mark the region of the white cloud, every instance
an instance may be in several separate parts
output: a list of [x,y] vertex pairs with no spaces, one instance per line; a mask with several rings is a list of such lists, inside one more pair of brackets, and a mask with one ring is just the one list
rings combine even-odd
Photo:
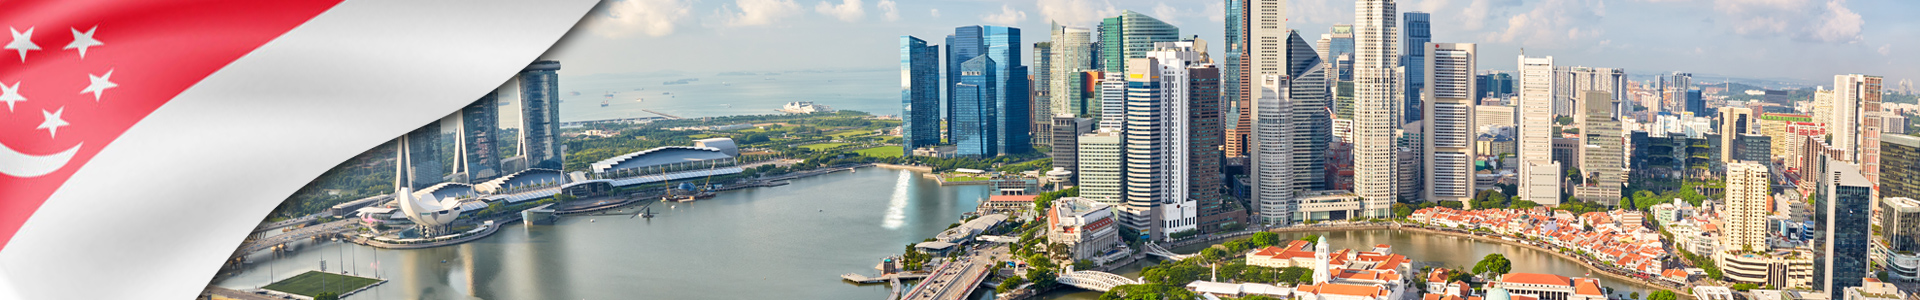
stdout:
[[1576,41],[1595,38],[1603,32],[1597,25],[1604,16],[1605,8],[1601,0],[1548,0],[1534,4],[1531,11],[1509,17],[1507,26],[1502,32],[1492,33],[1489,39],[1504,42],[1514,42],[1524,46],[1536,46],[1553,47],[1562,46]]
[[[1523,4],[1520,0],[1471,0],[1465,8],[1456,11],[1460,19],[1461,28],[1465,30],[1474,31],[1485,29],[1491,21],[1505,16],[1508,10],[1515,8]],[[1457,14],[1438,14],[1444,18],[1448,15],[1455,15]]]
[[937,9],[930,9],[930,15],[935,18],[937,18],[941,16],[940,11]]
[[797,14],[802,7],[792,0],[736,0],[733,5],[724,5],[715,12],[715,16],[721,25],[728,27],[737,27],[767,25],[772,24],[784,18]]
[[601,12],[594,14],[587,19],[588,26],[593,31],[607,37],[614,38],[638,34],[657,37],[671,34],[680,21],[690,15],[690,4],[682,0],[627,0],[605,2]]
[[1355,20],[1353,1],[1349,0],[1293,0],[1288,5],[1286,11],[1290,20],[1296,20],[1312,24],[1351,24]]
[[1041,15],[1049,21],[1059,23],[1063,25],[1084,26],[1096,24],[1103,18],[1118,15],[1120,11],[1109,1],[1102,1],[1098,5],[1092,0],[1040,0],[1035,3]]
[[1010,26],[1017,26],[1021,22],[1025,21],[1027,17],[1026,12],[1013,9],[1010,5],[1003,4],[1002,10],[998,13],[991,14],[982,16],[982,21],[995,24]]
[[884,19],[888,21],[895,21],[899,19],[899,15],[896,2],[892,0],[880,0],[876,5],[883,11]]
[[849,22],[853,22],[858,21],[866,15],[863,6],[863,1],[859,0],[843,0],[840,4],[836,5],[831,3],[831,1],[822,1],[815,6],[815,11],[824,15],[832,16],[842,21]]
[[1216,2],[1208,2],[1205,7],[1207,11],[1208,20],[1216,23],[1225,22],[1226,16],[1224,2],[1214,1]]
[[1860,15],[1847,7],[1846,0],[1641,0],[1649,2],[1711,2],[1714,10],[1721,15],[1715,19],[1722,20],[1734,33],[1754,38],[1768,38],[1785,37],[1798,41],[1824,43],[1856,43],[1861,41],[1864,21]]
[[1153,15],[1154,17],[1170,24],[1179,25],[1182,23],[1178,20],[1179,10],[1170,6],[1163,2],[1156,5],[1153,9]]
[[1890,56],[1891,52],[1892,52],[1891,45],[1892,44],[1885,44],[1879,48],[1878,47],[1877,52],[1884,56]]

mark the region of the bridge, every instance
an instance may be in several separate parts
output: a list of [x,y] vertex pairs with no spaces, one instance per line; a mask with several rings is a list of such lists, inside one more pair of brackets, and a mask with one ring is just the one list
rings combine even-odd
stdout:
[[938,267],[927,277],[900,299],[909,300],[959,300],[966,299],[984,280],[989,275],[987,271],[992,262],[983,258],[969,257],[960,261],[945,263]]
[[1104,292],[1108,291],[1115,287],[1123,285],[1141,284],[1140,280],[1127,278],[1111,273],[1096,271],[1074,271],[1070,270],[1057,276],[1056,282],[1083,289]]
[[342,220],[303,227],[278,235],[254,239],[250,239],[243,244],[236,256],[240,256],[292,242],[309,239],[320,236],[354,230],[353,224],[359,219],[350,218]]
[[648,109],[643,109],[643,111],[654,114],[664,117],[668,119],[673,119],[675,120],[680,119],[684,119],[681,117],[672,115],[661,112]]
[[1147,242],[1143,248],[1147,254],[1162,257],[1173,260],[1182,260],[1193,257],[1198,256],[1197,254],[1179,254],[1163,247],[1155,243]]
[[308,223],[318,218],[318,214],[314,214],[297,218],[285,220],[277,222],[268,223],[264,223],[255,228],[256,229],[252,232],[256,234],[268,232],[273,230],[295,225]]

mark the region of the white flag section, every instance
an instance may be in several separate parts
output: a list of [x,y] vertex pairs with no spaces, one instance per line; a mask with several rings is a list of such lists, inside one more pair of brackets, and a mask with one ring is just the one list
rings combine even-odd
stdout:
[[196,296],[260,220],[296,190],[339,163],[421,125],[436,121],[497,87],[543,53],[598,3],[592,0],[497,1],[348,1],[332,8],[217,71],[169,101],[104,148],[47,199],[0,252],[0,299],[190,299]]

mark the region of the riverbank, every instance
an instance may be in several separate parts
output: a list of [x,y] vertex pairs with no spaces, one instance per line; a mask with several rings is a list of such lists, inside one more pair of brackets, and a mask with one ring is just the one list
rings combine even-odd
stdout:
[[1338,225],[1274,228],[1267,231],[1278,233],[1298,233],[1350,231],[1397,230],[1425,234],[1466,238],[1484,242],[1522,247],[1549,254],[1558,258],[1574,262],[1598,274],[1616,280],[1634,283],[1639,286],[1671,291],[1682,296],[1691,297],[1689,286],[1677,287],[1664,282],[1654,282],[1634,276],[1613,272],[1611,267],[1596,265],[1591,259],[1582,259],[1561,251],[1514,240],[1501,236],[1487,236],[1456,231],[1427,228],[1419,224],[1406,224],[1396,222],[1384,224],[1373,223],[1346,226]]

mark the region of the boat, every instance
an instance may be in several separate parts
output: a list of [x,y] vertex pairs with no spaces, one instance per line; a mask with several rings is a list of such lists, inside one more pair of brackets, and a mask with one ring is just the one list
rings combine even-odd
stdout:
[[603,102],[599,105],[602,107],[608,107],[609,105],[609,104],[608,100],[603,100]]

